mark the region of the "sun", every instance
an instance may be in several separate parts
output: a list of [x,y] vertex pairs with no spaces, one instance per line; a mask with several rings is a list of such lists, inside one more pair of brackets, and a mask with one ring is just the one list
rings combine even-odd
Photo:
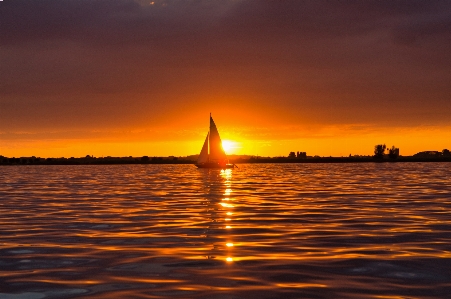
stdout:
[[239,147],[237,143],[237,142],[232,141],[228,140],[222,140],[222,144],[224,151],[228,154],[230,154],[236,151],[237,147],[238,149]]

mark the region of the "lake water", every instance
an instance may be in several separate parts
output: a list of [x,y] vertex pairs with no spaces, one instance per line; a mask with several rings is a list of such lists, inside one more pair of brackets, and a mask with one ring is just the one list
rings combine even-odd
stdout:
[[200,170],[192,165],[42,166],[0,166],[0,299],[81,298],[398,298],[451,298],[451,163],[362,163],[358,164],[243,164],[233,170]]

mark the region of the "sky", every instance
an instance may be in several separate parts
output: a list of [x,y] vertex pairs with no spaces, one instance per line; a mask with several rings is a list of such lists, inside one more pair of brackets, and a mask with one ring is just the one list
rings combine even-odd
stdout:
[[165,1],[97,0],[5,0],[0,2],[0,155],[11,157],[30,156],[50,157],[115,156],[185,156],[199,153],[208,130],[210,111],[223,139],[228,141],[227,153],[266,156],[287,156],[290,151],[305,151],[309,155],[329,156],[372,155],[376,143],[399,147],[401,155],[411,155],[419,151],[451,149],[451,1],[391,1],[213,0],[171,0]]

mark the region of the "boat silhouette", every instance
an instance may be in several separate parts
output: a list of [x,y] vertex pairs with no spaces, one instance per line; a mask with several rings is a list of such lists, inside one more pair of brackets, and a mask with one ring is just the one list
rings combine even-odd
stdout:
[[209,168],[222,169],[233,168],[236,166],[234,164],[230,164],[223,148],[221,139],[218,131],[210,112],[210,125],[209,130],[198,158],[196,165],[199,168]]

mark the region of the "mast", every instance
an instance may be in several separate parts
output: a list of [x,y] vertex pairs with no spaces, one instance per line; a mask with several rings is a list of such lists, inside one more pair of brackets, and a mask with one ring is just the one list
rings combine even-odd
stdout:
[[[211,148],[210,150],[211,146],[210,138],[211,132],[211,120],[210,123],[208,134],[208,162],[210,162],[210,155],[211,153],[210,154]],[[210,113],[210,120],[211,118],[211,111]]]

